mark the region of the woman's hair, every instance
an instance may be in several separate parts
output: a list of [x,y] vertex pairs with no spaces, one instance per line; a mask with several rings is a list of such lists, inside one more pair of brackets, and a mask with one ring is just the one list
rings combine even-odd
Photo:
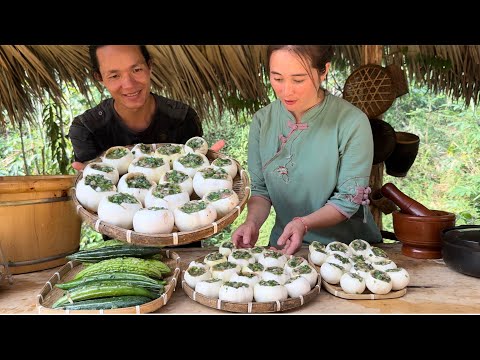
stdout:
[[318,71],[319,75],[323,75],[326,70],[326,63],[331,62],[334,52],[334,47],[330,45],[270,45],[267,50],[268,68],[269,73],[269,63],[271,56],[274,51],[281,50],[287,50],[297,55],[303,61],[308,61],[304,64],[307,70],[310,68],[310,64],[307,62],[310,61],[312,67]]
[[[93,74],[97,74],[101,77],[98,60],[97,53],[97,49],[108,45],[89,45],[89,53]],[[150,63],[151,57],[145,45],[138,45],[146,63],[150,66]]]

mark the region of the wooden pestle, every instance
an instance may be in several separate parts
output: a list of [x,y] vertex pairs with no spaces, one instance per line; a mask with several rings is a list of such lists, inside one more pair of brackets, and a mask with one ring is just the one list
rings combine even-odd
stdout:
[[416,216],[436,216],[436,213],[430,210],[426,207],[417,201],[411,198],[399,190],[393,183],[387,183],[382,186],[381,191],[382,195],[392,201],[400,208],[403,213]]

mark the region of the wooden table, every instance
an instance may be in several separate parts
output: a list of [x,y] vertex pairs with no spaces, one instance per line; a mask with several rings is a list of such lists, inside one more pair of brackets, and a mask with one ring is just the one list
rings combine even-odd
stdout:
[[[480,278],[471,277],[456,272],[448,268],[441,259],[431,260],[423,260],[406,257],[400,252],[400,244],[382,244],[381,246],[398,265],[407,269],[410,275],[411,279],[406,295],[398,299],[378,300],[347,300],[336,297],[322,289],[319,295],[309,303],[304,306],[288,312],[294,314],[480,314]],[[36,297],[46,282],[60,267],[28,274],[13,275],[13,284],[9,285],[6,280],[0,285],[0,314],[37,314]],[[231,314],[227,312],[207,307],[193,301],[183,292],[180,281],[169,302],[158,310],[158,314]],[[184,270],[189,262],[215,250],[214,248],[179,248],[175,250],[181,258],[181,265]],[[306,257],[308,249],[303,247],[298,255]]]

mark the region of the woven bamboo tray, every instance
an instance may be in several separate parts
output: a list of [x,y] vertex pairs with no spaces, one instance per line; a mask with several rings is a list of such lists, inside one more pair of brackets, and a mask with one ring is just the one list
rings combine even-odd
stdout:
[[[198,293],[187,284],[183,277],[185,270],[182,273],[182,287],[186,294],[193,300],[205,306],[219,310],[240,313],[260,313],[281,312],[298,308],[308,303],[318,295],[320,291],[320,277],[319,275],[317,283],[309,292],[302,296],[294,298],[287,298],[287,300],[266,302],[241,302],[243,303],[223,301],[217,298],[208,297]],[[199,258],[195,261],[203,262],[204,257]]]
[[[333,285],[328,283],[322,279],[321,282],[326,291],[333,295],[344,299],[359,300],[369,300],[390,299],[402,297],[406,294],[407,290],[406,288],[396,291],[391,291],[386,294],[375,294],[371,292],[366,288],[362,294],[351,294],[344,292],[340,285]],[[317,271],[320,275],[320,267],[312,262],[308,254],[308,260],[309,264],[313,266]]]
[[[250,181],[247,173],[236,160],[231,159],[237,163],[238,170],[237,174],[233,180],[233,189],[239,197],[239,203],[236,207],[223,217],[217,220],[211,224],[193,231],[178,232],[175,225],[172,233],[164,234],[151,234],[141,233],[119,227],[108,223],[99,219],[97,213],[87,210],[79,203],[74,190],[76,188],[72,188],[71,195],[73,202],[76,207],[77,214],[90,226],[98,232],[116,239],[139,245],[162,246],[178,245],[192,243],[210,237],[219,232],[232,223],[240,214],[243,210],[250,195]],[[208,150],[207,157],[210,163],[217,158],[226,156],[212,150]],[[80,171],[75,182],[75,187],[82,178],[83,173]],[[194,192],[191,199],[198,199]],[[92,161],[102,161],[98,158]],[[126,146],[130,148],[134,146]]]
[[54,302],[63,295],[64,290],[55,287],[55,284],[71,280],[79,271],[83,269],[83,265],[78,261],[70,261],[61,268],[48,280],[37,297],[37,309],[39,314],[135,314],[150,313],[155,311],[166,305],[176,287],[179,275],[181,271],[179,266],[180,262],[180,258],[177,253],[167,250],[162,250],[161,253],[168,259],[163,262],[173,270],[173,273],[168,277],[164,279],[167,281],[164,294],[158,298],[147,303],[140,305],[129,307],[106,310],[71,310],[55,309],[51,308]]
[[382,114],[389,109],[396,97],[396,91],[390,73],[386,69],[379,65],[370,64],[358,67],[347,79],[344,86],[343,98],[362,110],[366,114],[368,118],[374,118]]

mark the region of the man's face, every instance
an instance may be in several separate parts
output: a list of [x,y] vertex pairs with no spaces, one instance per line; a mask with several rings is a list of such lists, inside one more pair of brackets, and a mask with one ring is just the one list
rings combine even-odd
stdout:
[[102,77],[101,81],[115,101],[115,106],[117,110],[137,110],[142,108],[145,104],[150,94],[151,78],[151,70],[148,64],[146,63],[139,46],[121,45],[110,45],[97,48],[97,55],[100,73]]

